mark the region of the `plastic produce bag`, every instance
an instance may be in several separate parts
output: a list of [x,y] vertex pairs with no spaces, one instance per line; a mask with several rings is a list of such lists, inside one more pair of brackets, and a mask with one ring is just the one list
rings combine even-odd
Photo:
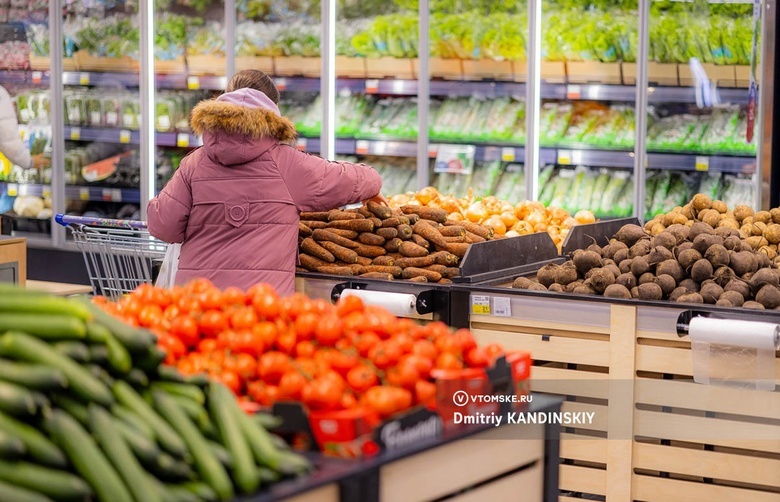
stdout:
[[170,244],[167,248],[159,274],[155,283],[155,286],[170,289],[175,285],[175,280],[178,269],[179,258],[181,249],[181,244],[178,243],[174,244]]

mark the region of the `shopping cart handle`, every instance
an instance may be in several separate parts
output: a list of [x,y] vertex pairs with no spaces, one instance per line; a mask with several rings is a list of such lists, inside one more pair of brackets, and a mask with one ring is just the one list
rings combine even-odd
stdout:
[[100,227],[122,228],[139,229],[146,229],[148,224],[144,221],[134,220],[126,220],[90,217],[76,216],[59,213],[53,217],[57,223],[63,226],[67,226],[73,224]]

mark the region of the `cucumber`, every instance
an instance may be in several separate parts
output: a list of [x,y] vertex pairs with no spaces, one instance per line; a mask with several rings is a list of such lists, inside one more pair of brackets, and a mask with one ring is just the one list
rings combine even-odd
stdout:
[[287,443],[282,437],[275,435],[271,435],[272,440],[277,449],[281,451],[285,451],[290,450],[290,446]]
[[282,425],[283,421],[281,417],[267,413],[256,413],[251,415],[252,420],[257,424],[267,430],[272,430],[276,429]]
[[247,494],[256,492],[259,486],[259,478],[257,474],[252,452],[242,434],[238,420],[238,414],[244,413],[236,403],[234,395],[223,385],[213,381],[209,389],[209,412],[216,425],[222,442],[230,453],[232,460],[232,465],[231,469],[232,477],[240,491]]
[[130,492],[134,496],[136,501],[153,502],[162,502],[162,498],[148,478],[147,474],[141,466],[116,426],[112,418],[105,409],[94,405],[89,405],[89,418],[90,428],[109,460],[123,479]]
[[88,401],[93,401],[105,406],[110,406],[114,400],[109,388],[72,360],[59,354],[46,343],[31,336],[21,333],[8,332],[0,338],[0,354],[48,366],[60,370],[67,379],[70,390],[80,397]]
[[193,456],[197,472],[216,492],[221,501],[233,500],[234,490],[229,476],[224,468],[210,450],[206,441],[186,414],[172,398],[165,393],[158,390],[153,392],[155,406],[171,425],[175,427],[186,443]]
[[108,361],[111,367],[117,372],[121,374],[125,374],[132,370],[132,361],[129,351],[109,332],[106,341],[106,346],[108,350]]
[[101,345],[105,344],[108,337],[111,333],[109,329],[103,325],[93,321],[86,324],[86,337],[89,342],[96,344]]
[[42,365],[25,363],[3,360],[0,366],[0,379],[12,383],[31,389],[42,391],[59,390],[66,388],[67,384],[67,380],[64,374],[59,370]]
[[273,470],[278,470],[282,462],[283,458],[281,454],[277,449],[270,433],[262,427],[256,424],[250,417],[243,413],[236,415],[239,423],[240,430],[256,461],[259,465],[268,467]]
[[188,451],[187,446],[183,440],[171,426],[129,385],[125,382],[121,381],[117,381],[113,387],[114,393],[118,401],[139,416],[154,432],[156,440],[160,443],[163,448],[179,458],[184,457]]
[[53,398],[56,405],[76,419],[80,424],[86,427],[88,424],[89,419],[87,406],[65,395],[57,395]]
[[[189,375],[185,376],[185,382],[203,388],[207,387],[210,383],[210,377],[205,373],[196,373],[198,374]],[[166,367],[165,365],[160,367]]]
[[117,419],[116,428],[120,434],[136,457],[145,465],[155,466],[161,452],[156,444],[122,421]]
[[0,500],[4,501],[23,502],[53,502],[52,499],[40,493],[26,489],[4,482],[0,482]]
[[27,489],[37,491],[47,496],[60,500],[82,500],[92,496],[92,490],[86,482],[79,477],[67,472],[24,462],[10,462],[0,461],[0,480]]
[[114,384],[115,380],[107,370],[101,366],[96,364],[91,364],[87,366],[89,373],[93,376],[98,380],[110,388]]
[[45,426],[51,436],[63,449],[67,454],[76,470],[92,487],[97,495],[98,500],[102,502],[133,502],[132,497],[119,475],[101,451],[89,433],[74,419],[62,411],[54,410],[45,421]]
[[169,394],[182,408],[204,434],[208,432],[213,432],[214,430],[210,420],[209,415],[205,407],[188,398],[177,395]]
[[95,305],[86,297],[81,297],[75,300],[85,306],[93,316],[96,323],[102,325],[107,328],[124,347],[132,354],[143,354],[147,352],[149,348],[155,344],[156,338],[152,333],[145,330],[135,328],[124,323],[102,310],[99,306]]
[[198,497],[198,499],[207,502],[214,502],[218,501],[217,495],[212,488],[205,483],[196,481],[192,482],[185,482],[177,486],[188,491]]
[[176,485],[166,485],[167,490],[173,501],[178,502],[201,502],[201,499],[195,494],[191,491],[184,487]]
[[24,443],[18,438],[11,435],[7,432],[0,430],[0,459],[13,460],[25,455],[26,450]]
[[134,360],[134,366],[146,372],[153,373],[161,366],[167,355],[165,351],[155,346],[150,346],[146,351],[140,354],[138,358]]
[[149,379],[146,373],[142,370],[138,368],[134,368],[125,376],[125,380],[135,388],[145,388],[149,386]]
[[157,376],[159,380],[170,382],[186,383],[186,378],[179,371],[175,366],[160,365],[157,369]]
[[281,479],[281,474],[267,467],[262,467],[262,466],[258,468],[258,475],[260,479],[262,484],[273,484]]
[[59,342],[52,345],[57,352],[74,360],[75,362],[83,364],[90,362],[90,352],[88,346],[78,341],[62,341],[64,342]]
[[205,394],[202,389],[194,385],[184,383],[168,382],[154,382],[153,387],[168,393],[169,394],[183,397],[191,400],[201,406],[205,404],[206,399]]
[[23,415],[31,415],[35,413],[37,409],[36,403],[32,393],[25,388],[8,382],[0,381],[0,411],[14,416]]
[[142,420],[131,410],[124,406],[117,404],[115,404],[111,409],[112,414],[145,437],[150,441],[155,442],[155,437],[153,429]]
[[20,314],[5,312],[0,312],[0,332],[9,331],[21,331],[35,336],[42,339],[49,340],[84,339],[86,335],[86,327],[83,321],[77,318],[62,315],[40,314]]
[[233,467],[233,461],[232,457],[230,453],[225,447],[218,443],[214,441],[208,441],[208,445],[212,452],[217,458],[223,466],[229,469]]
[[108,349],[105,345],[101,344],[89,345],[89,361],[104,367],[108,365]]
[[23,442],[29,457],[38,462],[53,467],[67,467],[68,461],[63,451],[47,438],[37,429],[31,426],[16,420],[0,412],[0,430],[10,435],[19,439]]
[[86,322],[92,319],[92,315],[89,310],[79,303],[64,298],[53,296],[39,296],[29,297],[25,295],[13,294],[4,294],[0,293],[3,296],[0,300],[0,313],[20,313],[42,315],[59,315],[76,318],[84,322]]
[[188,463],[178,460],[163,452],[156,458],[154,463],[149,467],[156,473],[158,478],[173,482],[187,481],[194,479],[194,472]]

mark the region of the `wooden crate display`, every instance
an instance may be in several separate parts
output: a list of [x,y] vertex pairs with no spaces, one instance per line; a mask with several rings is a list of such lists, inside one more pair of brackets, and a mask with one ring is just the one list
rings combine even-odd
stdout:
[[262,71],[270,75],[275,75],[274,58],[267,56],[238,56],[235,60],[236,71],[251,69],[254,69]]
[[155,73],[162,74],[182,74],[187,72],[187,63],[182,55],[172,60],[159,60],[155,59],[154,68]]
[[337,77],[354,78],[366,78],[366,58],[341,56],[336,56],[335,63],[335,71]]
[[82,50],[75,53],[75,57],[79,71],[110,72],[136,72],[140,70],[140,65],[139,61],[128,56],[124,56],[117,58],[94,56]]
[[[679,86],[678,65],[674,64],[665,64],[650,61],[647,68],[648,74],[648,81],[649,85],[670,86]],[[621,65],[623,83],[626,85],[635,85],[637,76],[637,63],[623,63]]]
[[[750,83],[750,75],[751,73],[750,66],[746,65],[738,65],[734,66],[736,78],[736,86],[740,88],[748,88]],[[757,84],[760,84],[761,74],[761,67],[759,64],[756,69],[756,76]]]
[[481,80],[485,79],[507,81],[513,80],[513,61],[499,61],[490,59],[468,60],[462,60],[463,78],[466,80]]
[[319,77],[321,72],[321,59],[317,57],[286,56],[288,57],[278,57],[274,58],[274,68],[276,76],[286,76]]
[[[702,66],[707,75],[709,80],[722,87],[736,87],[736,70],[734,65],[717,65],[710,63],[702,63]],[[693,74],[689,65],[680,64],[678,67],[680,86],[690,86],[695,84],[695,80]]]
[[[200,76],[207,75],[224,76],[226,68],[226,59],[224,55],[191,55],[187,57],[186,68],[187,72],[191,75],[196,75]],[[237,60],[235,65],[238,65]]]
[[387,78],[410,79],[415,78],[416,72],[416,60],[402,58],[384,57],[378,58],[369,58],[365,60],[366,68],[366,76],[369,78]]
[[[49,56],[35,56],[31,54],[29,58],[31,70],[38,71],[48,71],[51,67],[51,60]],[[76,58],[70,57],[66,57],[62,59],[62,71],[77,71],[79,69]]]
[[620,63],[606,63],[590,61],[584,61],[580,62],[566,62],[566,72],[567,80],[572,83],[591,83],[618,84],[622,84],[621,68]]
[[[540,71],[542,80],[548,83],[565,83],[566,79],[566,64],[562,61],[543,61],[540,62]],[[527,78],[527,70],[524,69],[522,72],[518,71],[518,65],[514,64],[515,74],[515,81],[525,82]]]

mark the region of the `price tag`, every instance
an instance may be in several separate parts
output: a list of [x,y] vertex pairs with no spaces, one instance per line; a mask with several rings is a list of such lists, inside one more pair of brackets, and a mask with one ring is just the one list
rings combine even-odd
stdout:
[[428,150],[428,156],[431,157],[436,157],[439,149],[440,144],[430,144]]
[[365,82],[365,92],[368,94],[376,94],[378,91],[379,80],[377,79],[367,79]]
[[31,76],[32,78],[32,82],[35,84],[40,84],[42,80],[43,74],[41,71],[33,71]]
[[358,154],[363,155],[367,155],[369,152],[369,142],[365,140],[359,140],[357,141],[356,142],[355,153]]
[[568,85],[566,91],[566,98],[572,100],[581,98],[581,86],[577,85]]
[[285,91],[287,87],[287,83],[286,78],[277,78],[275,81],[275,85],[279,91]]
[[49,198],[51,195],[51,189],[48,187],[44,187],[42,190],[42,196],[45,198]]
[[79,84],[83,86],[89,85],[90,83],[90,74],[88,73],[80,73],[79,76]]
[[70,129],[70,140],[75,141],[79,141],[81,138],[80,132],[81,134],[80,128],[76,127],[74,127]]
[[695,171],[709,171],[709,157],[705,156],[697,156],[695,160]]
[[448,145],[441,145],[439,146],[434,167],[434,171],[439,173],[471,174],[473,170],[476,147],[473,145]]
[[493,314],[496,316],[511,317],[511,299],[507,297],[493,297]]
[[296,146],[298,150],[305,151],[307,148],[307,138],[298,138],[297,143],[296,141]]
[[200,89],[200,80],[198,76],[188,76],[187,79],[187,88],[190,90],[196,90]]
[[511,147],[503,147],[501,150],[501,160],[504,162],[511,162],[515,161],[515,148]]
[[560,165],[572,165],[572,152],[567,150],[558,150],[557,163]]
[[190,143],[190,138],[188,133],[178,133],[177,135],[177,139],[176,143],[177,147],[181,148],[185,148],[189,147]]
[[131,131],[126,129],[122,129],[119,133],[119,142],[125,144],[130,143],[131,139]]
[[122,200],[122,191],[119,189],[111,189],[111,194],[110,194],[112,202],[121,202]]
[[14,184],[8,184],[7,186],[7,190],[8,196],[14,197],[13,196],[18,196],[18,185]]
[[112,200],[112,196],[111,189],[104,188],[101,193],[103,201],[110,201]]
[[480,315],[491,315],[490,300],[490,296],[472,296],[472,313]]
[[85,201],[91,200],[90,199],[90,193],[88,188],[80,188],[79,191],[79,196],[80,200]]

